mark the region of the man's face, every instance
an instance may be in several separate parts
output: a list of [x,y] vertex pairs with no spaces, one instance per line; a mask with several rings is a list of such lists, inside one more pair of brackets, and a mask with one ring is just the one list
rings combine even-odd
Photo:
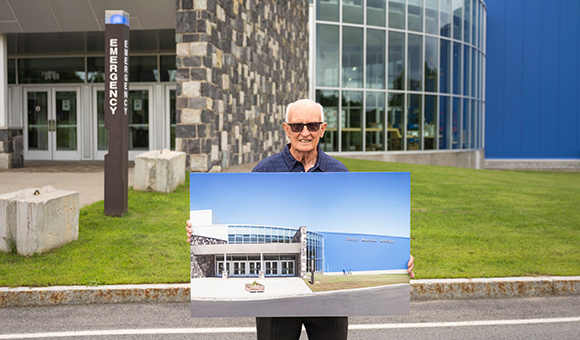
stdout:
[[[302,152],[310,152],[316,150],[319,141],[323,136],[328,123],[321,124],[319,130],[311,132],[306,126],[303,126],[302,131],[298,132],[293,132],[288,124],[284,123],[284,128],[290,139],[292,149]],[[290,111],[288,122],[292,124],[297,123],[304,123],[302,124],[317,122],[321,121],[319,106],[310,104],[302,104],[297,104],[293,105]]]

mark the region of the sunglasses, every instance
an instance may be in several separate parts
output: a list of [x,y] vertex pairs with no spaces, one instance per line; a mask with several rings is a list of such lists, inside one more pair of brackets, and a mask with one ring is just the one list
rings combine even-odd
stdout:
[[302,132],[305,125],[307,127],[308,131],[313,132],[318,131],[322,122],[311,122],[309,123],[286,123],[291,127],[291,131],[297,133]]

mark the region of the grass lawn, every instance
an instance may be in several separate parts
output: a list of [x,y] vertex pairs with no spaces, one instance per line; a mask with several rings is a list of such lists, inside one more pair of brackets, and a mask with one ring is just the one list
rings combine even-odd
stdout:
[[[538,275],[580,275],[580,173],[493,171],[345,159],[341,159],[351,171],[411,171],[411,250],[416,259],[416,278],[494,277]],[[104,217],[102,201],[81,209],[80,215],[79,240],[47,253],[27,258],[12,254],[0,254],[0,286],[90,285],[136,283],[189,283],[189,247],[185,240],[184,226],[189,214],[189,191],[187,182],[177,192],[169,194],[129,191],[129,212],[122,218]]]
[[304,279],[304,281],[313,292],[329,291],[336,290],[362,288],[380,286],[403,283],[409,284],[409,276],[406,274],[391,274],[369,275],[315,275],[315,285],[310,284],[310,279]]

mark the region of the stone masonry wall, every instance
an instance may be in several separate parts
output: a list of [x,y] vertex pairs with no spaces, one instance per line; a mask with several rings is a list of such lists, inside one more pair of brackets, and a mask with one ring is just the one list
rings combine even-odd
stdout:
[[308,0],[176,0],[177,84],[177,101],[176,150],[187,153],[186,168],[190,171],[207,171],[215,166],[225,167],[254,162],[282,150],[286,142],[282,127],[286,104],[308,96]]
[[23,151],[23,130],[20,128],[8,128],[0,127],[0,169],[20,168],[24,166]]

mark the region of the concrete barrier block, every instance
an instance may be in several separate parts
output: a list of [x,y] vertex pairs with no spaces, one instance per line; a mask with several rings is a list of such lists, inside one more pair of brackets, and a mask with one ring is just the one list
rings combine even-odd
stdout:
[[186,154],[182,152],[171,151],[166,149],[162,151],[155,150],[144,153],[135,157],[134,182],[133,186],[134,190],[159,192],[166,193],[172,192],[181,184],[185,182],[185,166]]
[[10,234],[10,238],[15,242],[17,253],[25,256],[29,256],[35,253],[42,253],[78,239],[79,205],[79,196],[77,192],[58,190],[48,186],[41,189],[28,189],[0,196],[0,218],[7,222],[7,229]]
[[0,252],[11,252],[16,240],[16,201],[13,199],[19,196],[20,191],[16,192],[10,193],[0,195]]

